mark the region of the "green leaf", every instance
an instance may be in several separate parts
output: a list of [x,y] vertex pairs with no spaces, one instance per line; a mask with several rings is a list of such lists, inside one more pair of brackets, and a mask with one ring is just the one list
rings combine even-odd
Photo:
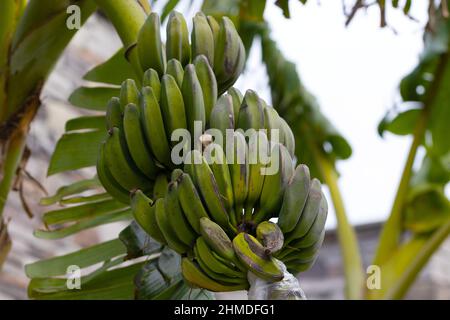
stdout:
[[73,92],[69,98],[69,102],[75,106],[86,109],[93,110],[105,111],[107,104],[111,97],[117,96],[118,97],[120,93],[120,88],[104,87],[80,87]]
[[172,11],[173,11],[180,1],[181,0],[168,0],[163,8],[161,12],[161,16],[160,17],[161,23],[164,22],[170,13]]
[[95,264],[101,262],[109,260],[112,258],[126,253],[126,248],[119,239],[115,239],[83,249],[78,251],[64,255],[40,261],[26,265],[25,268],[26,275],[30,278],[40,278],[64,275],[66,274],[68,266],[75,265],[79,266],[81,269]]
[[72,119],[67,121],[65,127],[65,131],[73,131],[87,129],[105,130],[106,126],[105,124],[106,120],[104,115],[100,115],[102,116],[84,116]]
[[379,127],[379,132],[382,136],[384,132],[387,131],[397,135],[408,135],[413,133],[417,122],[421,114],[422,109],[412,109],[400,113],[391,120],[385,118],[381,123]]
[[98,149],[101,142],[105,140],[107,134],[106,130],[96,130],[96,131],[69,133],[64,134],[57,143],[56,148],[50,161],[48,172],[49,176],[60,172],[78,169],[96,165],[97,159]]
[[60,202],[64,198],[71,195],[80,194],[84,192],[89,190],[98,189],[102,185],[96,177],[91,179],[84,179],[73,183],[69,185],[65,186],[59,188],[54,195],[47,197],[41,198],[40,204],[46,206],[54,204]]
[[84,79],[90,81],[111,84],[115,85],[119,85],[126,79],[132,79],[137,80],[137,79],[133,71],[132,67],[126,59],[123,48],[122,48],[117,52],[109,59],[105,62],[95,67],[87,73],[85,74]]
[[121,212],[115,213],[117,212],[110,213],[89,219],[86,219],[72,225],[53,230],[37,230],[33,233],[36,237],[44,239],[61,239],[87,229],[102,225],[125,220],[131,220],[132,215],[130,210],[126,210]]
[[290,18],[289,4],[289,0],[278,0],[274,3],[281,9],[282,9],[283,14],[285,18]]
[[128,207],[128,206],[114,199],[108,199],[103,201],[97,202],[92,202],[66,208],[50,211],[45,213],[43,217],[43,222],[47,225],[51,225],[64,223],[78,221],[88,218],[92,218],[107,214],[121,211]]
[[411,190],[406,205],[405,203],[404,224],[405,228],[416,233],[426,233],[435,230],[448,221],[450,221],[450,202],[445,196],[443,188],[439,185],[423,184]]
[[134,221],[119,234],[119,239],[123,242],[127,249],[127,259],[132,259],[156,253],[160,251],[162,247],[160,243],[156,241],[146,234],[144,230]]

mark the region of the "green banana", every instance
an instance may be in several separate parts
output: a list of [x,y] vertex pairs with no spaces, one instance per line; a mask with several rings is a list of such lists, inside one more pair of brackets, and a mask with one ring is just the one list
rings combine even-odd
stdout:
[[217,39],[216,46],[214,52],[215,53],[214,60],[214,67],[219,89],[219,95],[224,92],[235,82],[242,71],[243,67],[242,58],[245,62],[245,51],[243,55],[241,51],[243,47],[241,48],[242,41],[239,36],[231,20],[227,17],[222,17],[220,24],[220,28]]
[[160,20],[158,14],[151,12],[147,18],[144,24],[141,28],[138,35],[137,46],[138,55],[141,67],[145,71],[150,68],[154,69],[161,77],[165,71],[165,56],[163,50],[160,31]]
[[192,150],[194,158],[200,160],[198,164],[196,163],[193,164],[194,178],[206,206],[211,216],[222,228],[229,228],[229,218],[225,208],[224,202],[222,199],[217,182],[205,158],[196,150]]
[[183,254],[187,252],[189,248],[186,244],[179,239],[174,230],[169,220],[169,217],[165,209],[164,199],[157,199],[154,204],[156,212],[156,218],[157,224],[167,243],[169,247],[178,253]]
[[296,226],[291,232],[287,234],[285,238],[287,243],[295,239],[299,239],[305,236],[312,226],[321,209],[323,198],[324,198],[319,180],[314,178],[311,182],[309,194],[304,208],[299,220]]
[[193,27],[191,35],[191,48],[193,57],[197,57],[203,55],[207,58],[209,65],[213,65],[214,61],[214,36],[212,31],[208,23],[206,16],[202,12],[198,12],[193,19]]
[[169,183],[167,177],[164,173],[160,173],[162,174],[158,174],[155,180],[153,191],[153,200],[155,201],[160,198],[164,198],[167,192],[168,184]]
[[[235,131],[233,139],[234,143],[230,148],[227,144],[227,153],[232,152],[234,156],[233,161],[229,166],[230,171],[231,179],[233,186],[234,201],[235,213],[237,216],[237,220],[239,223],[242,219],[244,205],[247,197],[248,191],[249,172],[248,161],[248,154],[247,145],[244,137],[242,133]],[[232,147],[232,150],[228,150]]]
[[318,238],[319,239],[324,228],[327,216],[328,208],[327,202],[325,197],[322,193],[322,197],[320,202],[319,211],[315,220],[311,227],[305,236],[298,240],[297,245],[304,247],[310,246],[316,242]]
[[167,64],[166,73],[172,76],[176,81],[179,88],[181,88],[184,75],[184,72],[183,67],[179,61],[175,59],[170,59]]
[[130,199],[129,192],[117,182],[111,173],[106,165],[105,158],[105,141],[100,146],[99,150],[99,154],[97,158],[97,162],[96,169],[98,177],[102,185],[109,194],[115,199],[123,203],[128,204]]
[[[218,43],[220,30],[220,26],[216,19],[215,18],[211,16],[207,16],[207,21],[212,32],[214,44],[214,55],[217,47],[218,47]],[[214,64],[210,64],[213,66],[214,66]]]
[[157,101],[160,101],[161,84],[159,75],[158,74],[154,69],[149,69],[144,73],[143,80],[143,87],[147,87],[147,86],[152,88]]
[[157,224],[155,206],[152,200],[145,195],[141,190],[137,190],[131,197],[131,209],[134,217],[136,221],[146,233],[150,235],[154,239],[163,244],[166,244],[166,241],[162,233]]
[[243,278],[231,277],[228,275],[226,275],[213,271],[210,266],[210,261],[206,261],[202,259],[198,251],[199,251],[197,247],[198,246],[194,246],[194,251],[195,259],[198,264],[202,270],[207,276],[216,281],[225,285],[240,284],[245,283],[248,281],[247,280]]
[[193,286],[203,288],[215,292],[224,292],[231,291],[244,290],[248,289],[248,283],[231,285],[224,285],[212,279],[205,274],[196,263],[188,258],[183,258],[181,266],[183,275],[185,279],[189,284]]
[[189,174],[184,173],[179,177],[178,188],[178,196],[181,207],[190,225],[196,233],[200,234],[200,219],[203,217],[209,217],[203,205],[202,201],[192,180]]
[[176,181],[178,184],[180,180],[182,175],[184,174],[183,170],[182,170],[178,168],[177,168],[173,170],[171,174],[171,180],[172,182]]
[[167,60],[176,59],[180,61],[183,66],[189,63],[190,59],[191,50],[189,42],[189,34],[186,22],[182,14],[173,10],[169,16],[168,23],[166,29],[167,32],[166,49]]
[[310,175],[308,167],[305,165],[299,165],[290,179],[288,185],[284,194],[282,206],[279,215],[278,224],[283,232],[287,233],[293,230],[297,224],[303,211],[305,204],[307,200],[310,188]]
[[211,249],[206,242],[203,237],[198,237],[196,241],[196,246],[198,253],[199,258],[203,261],[207,263],[210,269],[216,273],[227,275],[230,277],[245,278],[246,276],[242,271],[234,269],[227,264],[225,264],[216,257]]
[[258,242],[258,240],[251,235],[241,231],[233,240],[233,247],[237,256],[240,260],[248,269],[259,277],[265,280],[274,282],[283,280],[284,275],[283,271],[274,258],[266,254],[265,248]]
[[135,81],[131,79],[127,79],[122,83],[120,93],[120,102],[122,113],[124,110],[126,105],[130,103],[137,105],[139,104],[139,92],[136,85]]
[[234,130],[235,126],[235,119],[233,109],[233,105],[232,96],[228,94],[223,94],[217,101],[214,107],[211,112],[210,118],[209,120],[210,128],[219,129],[222,133],[222,146],[225,150],[226,130],[229,129]]
[[[174,131],[178,129],[186,129],[187,125],[185,113],[185,107],[182,94],[175,80],[171,75],[166,74],[162,77],[161,86],[161,99],[160,106],[162,113],[164,124],[165,124],[166,134],[169,139]],[[171,142],[174,144],[177,142]]]
[[279,251],[282,249],[284,241],[284,237],[283,233],[276,223],[268,221],[264,221],[257,225],[256,232],[257,238],[263,245],[266,251],[271,254]]
[[237,259],[230,239],[221,226],[210,219],[205,217],[200,219],[200,231],[201,235],[211,249],[215,252],[220,256],[230,261],[235,262]]
[[262,174],[262,172],[266,166],[270,158],[269,151],[269,143],[266,134],[262,131],[255,131],[250,137],[248,146],[249,172],[248,193],[245,202],[245,209],[247,217],[246,219],[250,219],[252,214],[252,210],[255,206],[260,198],[264,184],[264,180],[266,176]]
[[168,217],[169,223],[177,236],[181,241],[189,247],[191,248],[197,236],[190,226],[181,208],[178,198],[178,185],[177,181],[171,181],[168,186],[168,190],[166,195],[164,204],[167,217]]
[[215,105],[217,100],[218,92],[217,84],[214,72],[210,66],[207,58],[203,55],[200,55],[195,58],[193,62],[200,85],[202,89],[204,105],[205,109],[205,114],[206,124],[208,124],[210,119],[211,111]]
[[[279,212],[282,203],[284,192],[290,178],[294,171],[292,158],[286,148],[282,145],[276,142],[271,149],[270,162],[265,169],[266,173],[257,212],[254,216],[254,222],[258,223],[264,220],[267,220]],[[273,174],[269,174],[271,170],[276,169],[278,163],[278,168],[277,172]]]
[[284,144],[288,150],[292,158],[295,156],[295,140],[294,135],[290,127],[285,120],[281,117],[279,119],[283,133],[284,140]]
[[163,120],[160,108],[153,91],[152,87],[143,87],[140,104],[144,132],[152,152],[156,159],[162,164],[171,167],[170,152],[170,146],[166,134]]
[[239,112],[237,124],[237,127],[245,131],[249,129],[259,130],[260,129],[264,129],[264,111],[263,106],[260,102],[258,95],[252,90],[247,90],[243,99]]
[[119,98],[115,97],[112,97],[109,101],[106,110],[106,127],[108,131],[114,127],[122,128],[123,126],[123,122],[122,111],[120,106],[120,102]]
[[310,269],[311,267],[315,262],[317,258],[317,256],[315,256],[315,257],[306,261],[307,260],[294,260],[290,261],[285,264],[288,269],[290,272],[295,274],[297,273],[306,271]]
[[113,129],[109,131],[109,136],[106,141],[105,148],[105,154],[106,164],[112,175],[118,183],[128,190],[141,189],[148,192],[152,186],[150,181],[143,176],[135,165],[130,155],[125,143],[125,139],[121,137],[122,133],[119,128],[114,127]]
[[296,240],[291,242],[288,247],[285,247],[277,258],[285,262],[292,260],[299,259],[307,260],[313,258],[318,251],[322,245],[325,235],[325,229],[323,229],[318,239],[314,243],[307,247],[304,247],[304,243],[298,243],[298,241],[303,239]]
[[124,133],[126,141],[131,157],[139,170],[146,175],[149,179],[154,180],[156,176],[158,169],[155,164],[154,160],[146,141],[141,126],[139,108],[133,104],[128,104],[125,108],[123,122]]
[[239,112],[241,105],[243,101],[243,96],[241,92],[237,89],[233,87],[230,87],[227,92],[232,98],[232,102],[234,115],[235,123],[237,123],[238,115],[239,117]]
[[284,130],[282,130],[282,125],[280,121],[280,117],[277,112],[273,107],[269,107],[264,108],[264,112],[265,120],[264,119],[265,127],[270,142],[271,141],[277,143],[284,144]]
[[201,133],[203,133],[205,129],[206,118],[205,117],[205,107],[204,105],[202,89],[195,70],[195,65],[190,64],[185,67],[183,82],[181,89],[185,105],[187,124],[187,128],[192,135],[194,132],[194,121],[201,121]]

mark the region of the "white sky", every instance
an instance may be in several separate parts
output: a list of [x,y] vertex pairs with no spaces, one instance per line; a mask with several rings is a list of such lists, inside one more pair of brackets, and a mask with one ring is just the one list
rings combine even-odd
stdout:
[[[397,36],[390,28],[379,29],[379,11],[375,6],[366,12],[360,11],[347,29],[345,24],[341,1],[319,1],[310,0],[306,6],[295,0],[290,1],[291,19],[285,19],[282,15],[281,10],[272,3],[276,1],[269,0],[264,17],[270,23],[273,36],[288,59],[296,63],[298,71],[305,86],[317,97],[323,112],[349,141],[353,149],[353,156],[348,160],[338,162],[338,169],[341,174],[340,185],[350,221],[355,224],[359,224],[383,220],[389,213],[411,140],[407,137],[398,137],[387,133],[382,140],[377,133],[378,123],[397,98],[399,82],[417,63],[422,47],[423,23],[426,19],[426,1],[415,1],[411,11],[412,15],[422,23],[413,22],[398,11],[391,11],[388,21],[398,32]],[[255,43],[251,52],[246,72],[238,81],[236,85],[240,90],[253,89],[269,102],[270,96],[265,68],[261,64],[261,52],[259,43]],[[176,9],[191,17],[198,9],[201,1],[196,0],[194,6],[187,10],[189,1],[183,3]],[[336,222],[332,205],[326,227],[334,227]],[[160,10],[158,1],[155,10]]]

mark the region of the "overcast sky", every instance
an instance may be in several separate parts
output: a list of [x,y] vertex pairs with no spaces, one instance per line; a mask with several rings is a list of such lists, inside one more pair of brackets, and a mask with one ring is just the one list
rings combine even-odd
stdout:
[[[338,169],[341,174],[340,185],[350,220],[353,224],[361,224],[385,219],[389,213],[411,140],[407,137],[399,137],[388,134],[381,140],[376,131],[379,121],[398,98],[398,83],[416,64],[423,45],[422,40],[423,23],[426,18],[426,1],[415,1],[411,14],[421,22],[414,22],[399,12],[393,12],[387,17],[389,23],[398,31],[397,36],[391,29],[379,29],[379,12],[376,6],[366,12],[360,12],[348,28],[344,27],[345,17],[342,12],[341,1],[319,1],[310,0],[305,7],[298,1],[290,1],[291,19],[285,19],[282,15],[281,10],[270,0],[264,16],[270,22],[273,34],[284,54],[295,63],[305,86],[317,97],[323,112],[349,141],[353,148],[353,156],[348,160],[338,162]],[[261,64],[261,53],[259,45],[255,43],[251,52],[246,72],[235,85],[241,90],[254,89],[269,102],[270,96],[265,68]],[[183,3],[177,8],[190,16],[198,10],[201,1],[197,0],[193,8],[186,10],[189,1]],[[331,206],[327,227],[335,227],[334,211]]]

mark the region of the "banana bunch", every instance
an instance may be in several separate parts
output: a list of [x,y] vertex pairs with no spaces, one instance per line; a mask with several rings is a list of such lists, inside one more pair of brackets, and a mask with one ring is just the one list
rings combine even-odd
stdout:
[[217,79],[218,91],[220,95],[233,85],[243,70],[246,58],[243,43],[230,18],[224,17],[219,22],[210,16],[205,16],[202,12],[197,13],[193,19],[193,26],[190,37],[186,21],[180,13],[173,11],[169,17],[166,29],[166,44],[161,41],[161,28],[159,16],[155,13],[150,13],[139,33],[137,41],[137,51],[142,70],[154,69],[160,77],[167,73],[175,67],[169,62],[174,59],[180,62],[182,68],[194,61],[197,56],[204,55],[211,66]]

